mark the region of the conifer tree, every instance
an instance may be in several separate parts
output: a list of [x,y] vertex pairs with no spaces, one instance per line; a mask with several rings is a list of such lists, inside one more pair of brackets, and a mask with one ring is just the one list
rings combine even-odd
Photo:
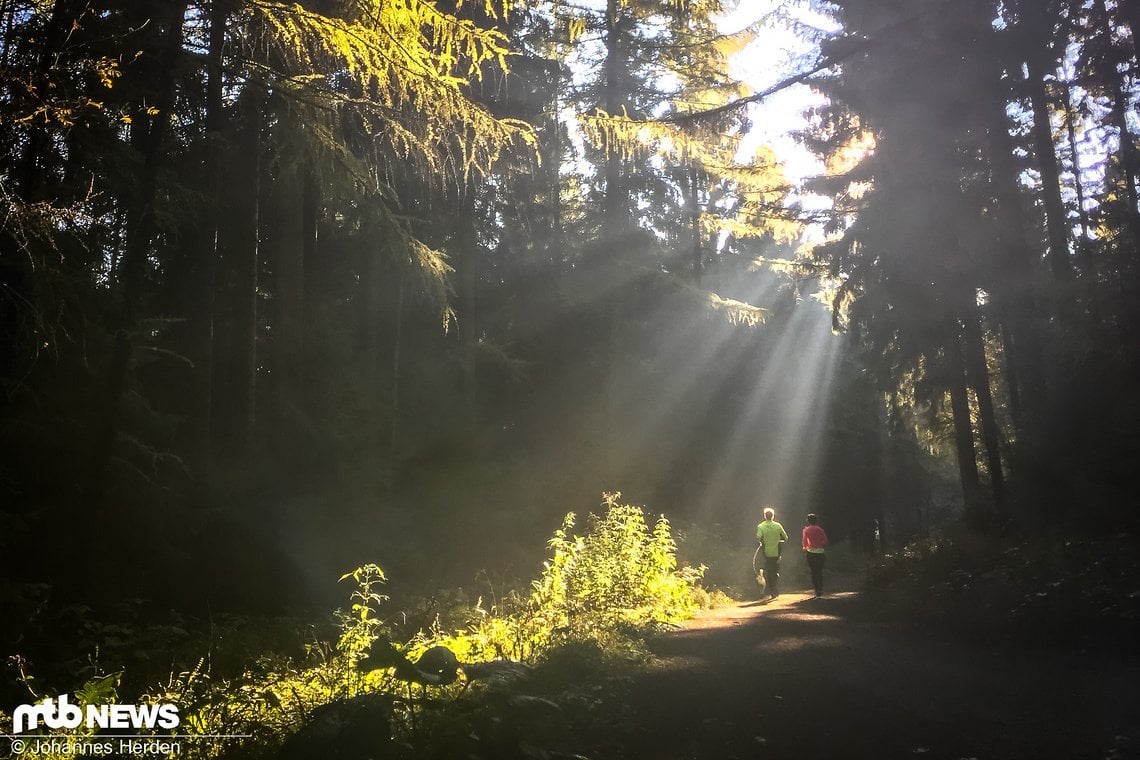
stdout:
[[[1137,209],[1129,153],[1135,148],[1122,107],[1132,101],[1122,73],[1133,65],[1133,50],[1119,33],[1121,19],[1104,3],[995,4],[984,0],[957,6],[955,17],[935,22],[937,1],[902,9],[888,0],[852,0],[834,4],[845,30],[823,48],[831,72],[813,81],[832,101],[820,114],[813,139],[825,155],[838,156],[851,145],[874,145],[854,167],[848,165],[817,185],[835,199],[835,229],[842,233],[815,252],[840,280],[836,310],[864,344],[886,386],[911,389],[908,404],[920,409],[926,400],[930,429],[937,430],[948,406],[967,511],[989,524],[1012,496],[1041,520],[1080,501],[1079,483],[1087,483],[1076,464],[1063,470],[1056,465],[1077,455],[1061,454],[1089,420],[1105,413],[1084,386],[1089,366],[1135,366],[1131,352],[1111,356],[1089,347],[1103,344],[1087,315],[1095,314],[1109,326],[1117,320],[1102,309],[1115,300],[1091,275],[1100,268],[1092,250],[1114,241],[1125,263],[1132,252],[1126,219]],[[1071,67],[1080,73],[1062,100],[1085,99],[1079,110],[1066,105],[1067,180],[1055,129],[1058,71]],[[1073,224],[1086,230],[1096,216],[1114,208],[1119,216],[1090,247],[1088,237],[1071,252]],[[1095,434],[1084,440],[1083,468],[1103,472],[1116,455],[1105,453]],[[1087,194],[1084,168],[1106,157],[1108,193],[1099,198]],[[1121,139],[1079,145],[1079,133],[1100,128]],[[1073,255],[1079,265],[1080,291],[1068,283],[1074,278]],[[1109,309],[1127,324],[1127,309]]]
[[[326,218],[330,237],[362,239],[362,229],[383,234],[370,251],[387,266],[408,272],[433,302],[439,322],[449,317],[445,255],[418,239],[397,189],[403,176],[425,186],[456,186],[487,173],[507,148],[527,148],[534,131],[521,120],[498,117],[472,96],[471,83],[490,73],[507,71],[508,38],[492,25],[481,26],[421,1],[287,4],[254,0],[113,4],[97,14],[83,4],[61,0],[54,4],[3,4],[6,105],[0,176],[10,220],[4,227],[4,308],[25,324],[36,318],[24,347],[42,345],[80,362],[39,366],[43,375],[92,375],[74,386],[101,389],[100,401],[87,403],[76,425],[86,431],[82,483],[91,516],[115,500],[107,495],[126,477],[158,486],[160,463],[190,464],[200,476],[212,449],[241,452],[268,430],[258,426],[258,409],[271,407],[257,390],[272,373],[276,390],[286,389],[303,353],[302,327],[320,308],[316,299],[318,227]],[[35,258],[72,247],[86,255],[54,258],[80,274],[65,338],[48,341],[50,305],[35,294],[59,289]],[[181,433],[157,435],[165,414],[179,415]],[[487,3],[486,17],[501,20],[511,5]],[[340,293],[333,298],[360,302],[359,293]],[[21,351],[17,341],[5,341],[5,351]],[[5,381],[22,382],[6,370]]]
[[[995,290],[993,275],[984,265],[993,239],[992,223],[983,212],[987,185],[977,183],[986,130],[976,111],[961,107],[986,86],[983,15],[966,16],[938,24],[937,46],[916,34],[893,46],[873,45],[843,62],[841,74],[816,83],[833,101],[816,136],[832,158],[859,144],[873,144],[875,150],[841,176],[843,181],[829,180],[842,213],[857,211],[838,238],[817,250],[818,259],[842,280],[838,305],[847,304],[851,330],[884,362],[875,364],[898,384],[906,376],[941,389],[949,398],[964,497],[970,512],[982,520],[987,509],[978,481],[975,434],[979,432],[992,499],[1000,504],[1004,497],[1004,473],[997,426],[977,292]],[[853,2],[840,4],[847,35],[873,37],[882,30],[890,2]],[[905,31],[916,32],[933,23],[932,7],[923,7],[905,17]],[[841,37],[832,43],[838,49],[851,43]],[[972,390],[979,408],[970,411]]]

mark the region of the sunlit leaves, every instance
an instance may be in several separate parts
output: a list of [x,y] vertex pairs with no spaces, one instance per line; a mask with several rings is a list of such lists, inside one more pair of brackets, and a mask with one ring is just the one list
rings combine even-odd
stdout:
[[[344,6],[338,15],[326,15],[298,5],[262,0],[252,0],[244,17],[249,39],[247,63],[254,77],[266,79],[285,100],[300,104],[293,115],[298,152],[319,158],[329,179],[341,185],[341,191],[359,197],[372,226],[382,232],[384,244],[371,255],[393,257],[408,270],[438,308],[442,325],[451,324],[448,277],[452,270],[443,252],[424,243],[413,233],[393,177],[414,177],[426,186],[461,185],[489,172],[507,149],[535,144],[534,128],[520,120],[497,117],[471,95],[472,87],[490,72],[505,75],[510,50],[508,37],[501,31],[441,12],[435,4],[421,0],[357,0]],[[480,3],[487,19],[503,19],[513,3]]]
[[496,118],[467,95],[467,86],[481,78],[487,65],[506,72],[509,47],[504,33],[443,14],[431,4],[414,0],[356,3],[351,17],[325,16],[297,6],[271,2],[255,2],[250,7],[272,32],[270,40],[286,63],[285,86],[322,89],[324,98],[360,110],[373,119],[373,131],[396,155],[416,161],[429,173],[462,181],[474,172],[486,172],[506,147],[518,141],[533,143],[533,129],[522,121]]
[[588,638],[612,635],[616,627],[679,620],[692,614],[696,607],[693,590],[704,569],[677,568],[674,545],[667,520],[662,515],[651,530],[641,508],[620,503],[619,493],[606,493],[604,515],[589,515],[586,533],[579,535],[571,534],[576,519],[570,513],[549,543],[552,554],[541,577],[534,585],[529,614],[551,635],[560,630],[577,637]]
[[736,299],[724,297],[712,291],[701,288],[687,280],[672,278],[667,281],[686,299],[731,324],[754,327],[764,322],[769,314],[767,309],[743,302]]
[[355,582],[356,586],[351,595],[351,612],[342,620],[342,632],[338,646],[353,662],[361,657],[379,636],[381,625],[376,613],[380,604],[387,600],[388,596],[378,593],[375,589],[388,581],[384,573],[378,565],[369,563],[341,576],[340,581],[351,580]]

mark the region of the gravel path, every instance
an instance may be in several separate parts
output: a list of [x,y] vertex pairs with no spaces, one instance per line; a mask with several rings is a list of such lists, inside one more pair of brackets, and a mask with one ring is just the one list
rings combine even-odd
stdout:
[[868,620],[859,594],[846,590],[815,601],[804,594],[785,594],[772,604],[746,603],[704,614],[679,631],[656,639],[650,646],[661,661],[635,683],[631,700],[633,719],[625,745],[625,757],[659,760],[709,759],[918,758],[925,760],[1067,760],[1140,758],[1140,664],[1096,652],[1014,651],[946,640]]

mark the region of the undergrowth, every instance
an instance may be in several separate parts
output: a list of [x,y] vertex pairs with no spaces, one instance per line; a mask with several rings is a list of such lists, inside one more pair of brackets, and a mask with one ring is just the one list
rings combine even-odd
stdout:
[[956,633],[1009,643],[1068,646],[1132,645],[1140,631],[1140,546],[1132,536],[1122,535],[1107,539],[1027,539],[1014,543],[969,534],[918,541],[883,557],[871,567],[868,578],[869,596],[882,612]]
[[[178,758],[301,758],[312,752],[347,758],[417,757],[526,758],[573,756],[585,747],[600,748],[617,734],[622,693],[633,667],[646,657],[638,642],[644,632],[688,618],[706,598],[698,584],[703,568],[679,567],[669,524],[663,516],[650,526],[640,508],[620,503],[620,494],[605,494],[603,514],[587,516],[583,533],[574,534],[575,516],[569,514],[549,542],[550,558],[529,589],[515,589],[488,603],[480,598],[458,610],[464,624],[452,628],[439,614],[421,631],[404,632],[382,613],[389,600],[381,591],[387,579],[378,564],[363,565],[340,579],[352,586],[348,609],[335,612],[335,625],[290,625],[253,620],[212,621],[208,642],[194,638],[192,620],[154,629],[92,623],[84,610],[70,610],[87,653],[85,662],[69,661],[71,683],[60,668],[37,670],[35,661],[13,654],[8,669],[26,704],[65,694],[78,706],[125,703],[177,705],[181,724],[172,732],[184,736]],[[146,650],[151,660],[185,661],[160,679],[128,672],[120,663],[129,661],[141,669],[143,660],[124,656],[131,647]],[[245,642],[244,662],[215,648],[220,640]],[[431,673],[420,667],[443,647],[455,656]],[[90,729],[41,729],[38,736],[76,734],[94,741],[97,732]],[[0,732],[11,733],[13,715],[0,712]],[[487,676],[480,681],[463,674],[462,665]],[[74,756],[74,752],[35,754],[44,759]],[[196,642],[201,654],[186,661]],[[290,627],[289,636],[266,632]],[[163,634],[148,644],[142,637]]]

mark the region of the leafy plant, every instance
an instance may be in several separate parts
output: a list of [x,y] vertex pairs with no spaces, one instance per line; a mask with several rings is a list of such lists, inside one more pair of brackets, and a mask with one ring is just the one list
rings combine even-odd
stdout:
[[605,514],[587,517],[588,530],[581,536],[571,534],[576,519],[570,512],[549,542],[553,554],[535,584],[526,610],[546,638],[545,645],[562,635],[573,639],[603,639],[625,628],[676,622],[691,615],[697,608],[695,588],[705,568],[678,567],[675,545],[667,519],[661,515],[651,531],[641,508],[620,503],[620,493],[604,494]]
[[387,582],[384,572],[377,564],[369,563],[341,576],[340,581],[352,579],[357,585],[350,598],[352,602],[349,614],[341,613],[342,632],[338,642],[338,650],[354,664],[364,657],[368,650],[382,633],[382,624],[376,616],[378,606],[390,598],[375,591],[375,587]]

